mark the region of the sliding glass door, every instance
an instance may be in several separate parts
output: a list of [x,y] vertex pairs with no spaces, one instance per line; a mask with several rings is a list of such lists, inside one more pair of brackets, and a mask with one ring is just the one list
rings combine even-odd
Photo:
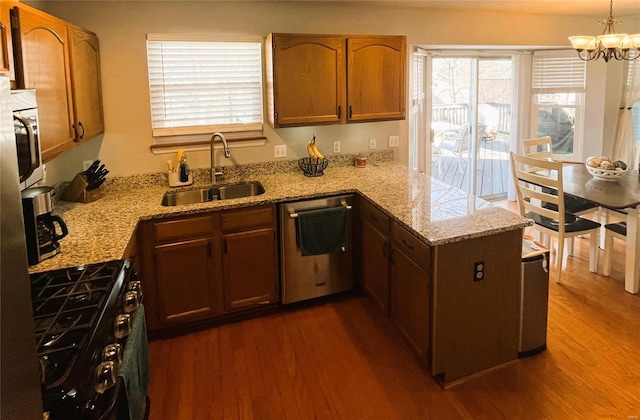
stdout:
[[430,83],[429,94],[431,130],[431,176],[466,191],[488,199],[506,197],[509,178],[508,155],[511,134],[512,84],[512,60],[510,56],[499,57],[443,55],[428,55],[427,64]]

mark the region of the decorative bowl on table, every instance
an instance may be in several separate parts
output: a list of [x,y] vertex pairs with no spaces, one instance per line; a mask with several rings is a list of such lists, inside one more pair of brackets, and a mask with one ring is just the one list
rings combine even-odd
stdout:
[[606,157],[595,157],[593,156],[588,158],[585,164],[587,170],[595,179],[606,181],[616,181],[628,173],[628,169],[627,164],[619,160],[611,162],[611,160]]

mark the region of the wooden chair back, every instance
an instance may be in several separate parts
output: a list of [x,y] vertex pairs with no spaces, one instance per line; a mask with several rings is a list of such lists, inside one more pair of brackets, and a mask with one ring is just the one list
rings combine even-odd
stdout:
[[[557,220],[559,224],[559,230],[564,231],[565,213],[562,172],[562,162],[533,158],[510,152],[512,176],[515,186],[520,213],[524,215],[530,212],[553,220]],[[548,203],[556,205],[549,208],[544,203]],[[550,191],[558,191],[557,195],[548,193]]]
[[545,160],[553,160],[553,156],[552,141],[550,136],[544,136],[546,137],[534,138],[522,140],[523,148],[523,154],[528,157]]

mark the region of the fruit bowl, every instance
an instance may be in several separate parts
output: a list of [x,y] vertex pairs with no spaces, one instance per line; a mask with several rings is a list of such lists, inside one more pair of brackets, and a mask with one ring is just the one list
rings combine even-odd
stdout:
[[608,181],[614,182],[618,180],[622,177],[628,173],[628,168],[624,170],[620,168],[612,169],[604,169],[597,167],[592,167],[587,164],[585,164],[588,172],[595,178],[599,180]]
[[304,175],[310,177],[322,176],[324,170],[328,165],[328,160],[325,158],[320,159],[311,157],[306,157],[298,160],[299,167],[302,169]]

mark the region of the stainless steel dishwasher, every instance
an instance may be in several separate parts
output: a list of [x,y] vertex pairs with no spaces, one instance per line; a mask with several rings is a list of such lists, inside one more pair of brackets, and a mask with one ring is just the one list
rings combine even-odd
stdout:
[[[316,199],[286,203],[280,205],[281,253],[281,279],[282,303],[290,303],[314,298],[352,289],[353,285],[352,250],[352,217],[353,195],[342,195]],[[297,240],[297,217],[300,212],[336,207],[343,206],[347,208],[347,244],[346,249],[326,254],[303,256]]]

